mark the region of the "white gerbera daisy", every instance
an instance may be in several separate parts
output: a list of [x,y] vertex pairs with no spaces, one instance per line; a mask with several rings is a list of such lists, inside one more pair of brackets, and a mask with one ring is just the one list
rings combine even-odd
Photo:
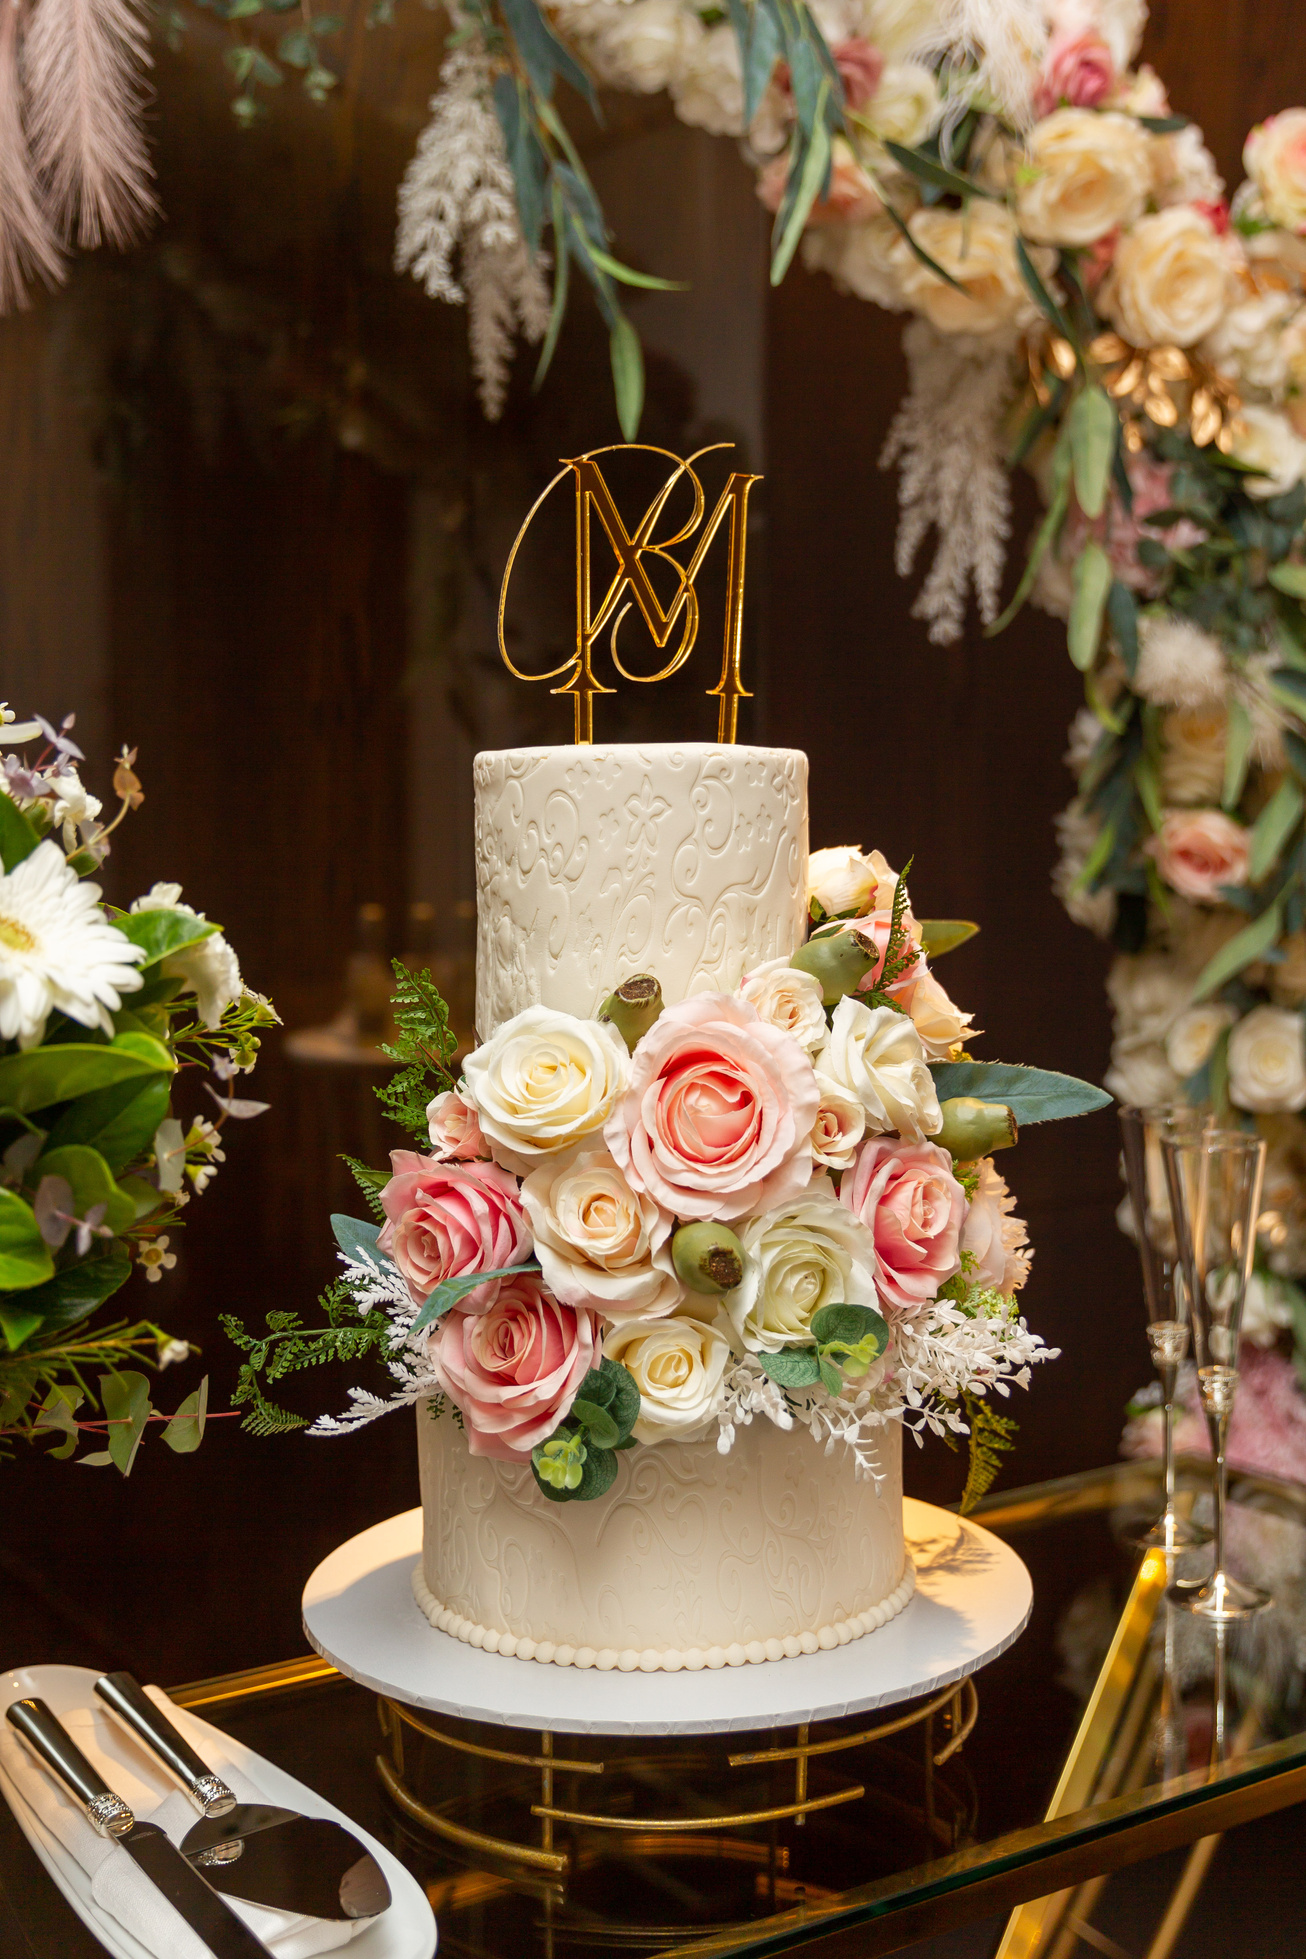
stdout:
[[[217,1028],[227,1007],[240,999],[244,987],[236,954],[220,931],[162,961],[162,975],[181,979],[186,989],[197,994],[197,1007],[201,1021],[210,1030]],[[180,901],[181,884],[156,882],[149,893],[133,902],[131,909],[134,913],[165,908],[176,910],[206,922],[205,914]]]
[[122,1006],[121,993],[138,989],[142,981],[136,967],[145,954],[108,921],[99,907],[100,887],[78,879],[53,841],[45,840],[8,875],[0,874],[0,1038],[16,1039],[24,1050],[40,1044],[50,1012],[56,1007],[81,1024],[113,1033],[110,1014]]

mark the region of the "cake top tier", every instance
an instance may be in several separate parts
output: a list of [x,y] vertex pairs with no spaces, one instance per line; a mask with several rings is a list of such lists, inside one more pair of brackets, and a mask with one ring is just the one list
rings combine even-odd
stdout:
[[588,1017],[617,985],[636,973],[653,972],[670,1002],[700,991],[734,990],[744,972],[772,958],[788,958],[803,940],[807,853],[807,759],[799,750],[699,743],[544,746],[484,752],[474,759],[475,833],[478,894],[477,1030],[483,1040],[511,1016],[536,1003]]

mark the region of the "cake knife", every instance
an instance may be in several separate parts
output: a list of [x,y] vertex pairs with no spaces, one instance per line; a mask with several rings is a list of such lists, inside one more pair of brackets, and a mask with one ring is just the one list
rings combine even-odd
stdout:
[[169,1719],[129,1673],[119,1672],[98,1678],[93,1691],[181,1782],[202,1816],[181,1842],[181,1852],[223,1893],[266,1907],[329,1920],[353,1920],[376,1916],[388,1907],[392,1898],[384,1873],[361,1841],[334,1820],[307,1818],[289,1809],[268,1804],[239,1803],[230,1789],[211,1771]]
[[213,1959],[270,1959],[268,1950],[155,1824],[137,1821],[129,1807],[107,1785],[44,1702],[34,1698],[15,1701],[5,1710],[8,1721],[83,1807],[88,1820],[99,1834],[114,1839],[192,1929]]

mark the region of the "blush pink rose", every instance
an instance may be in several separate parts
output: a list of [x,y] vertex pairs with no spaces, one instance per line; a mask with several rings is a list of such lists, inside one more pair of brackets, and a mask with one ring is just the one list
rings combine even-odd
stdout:
[[[861,36],[851,36],[831,46],[831,53],[843,84],[846,107],[855,112],[861,110],[872,100],[878,90],[885,66],[885,56],[870,42]],[[793,101],[791,71],[788,62],[780,62],[775,69],[774,81],[788,105]]]
[[666,1009],[634,1050],[628,1087],[605,1123],[605,1141],[633,1188],[648,1195],[667,1214],[688,1219],[730,1220],[783,1204],[806,1188],[812,1173],[810,1138],[821,1099],[811,1061],[794,1037],[762,1020],[752,1005],[735,995],[699,994]]
[[1166,812],[1160,831],[1149,839],[1144,849],[1155,861],[1162,876],[1177,892],[1198,903],[1219,903],[1223,886],[1245,886],[1249,872],[1250,832],[1218,809],[1184,810]]
[[1049,42],[1034,100],[1037,113],[1046,116],[1062,104],[1083,108],[1096,108],[1104,102],[1115,86],[1116,72],[1111,52],[1105,41],[1091,31],[1054,33]]
[[438,1323],[428,1351],[443,1387],[462,1413],[470,1454],[508,1460],[528,1458],[533,1447],[547,1439],[569,1411],[585,1373],[601,1358],[599,1317],[586,1308],[564,1305],[552,1297],[534,1276],[524,1275],[501,1283],[497,1299],[489,1310],[474,1316],[450,1312]]
[[912,1313],[935,1298],[939,1290],[960,1268],[960,1238],[967,1211],[966,1194],[954,1174],[950,1153],[929,1142],[912,1144],[876,1137],[863,1144],[851,1172],[843,1176],[839,1200],[870,1229],[875,1249],[874,1278],[883,1308]]
[[[515,1178],[493,1163],[450,1163],[402,1150],[391,1153],[393,1176],[380,1193],[387,1220],[378,1238],[378,1249],[393,1259],[418,1305],[443,1280],[483,1270],[496,1270],[523,1263],[530,1255],[532,1241]],[[465,1314],[483,1314],[494,1302],[504,1281],[492,1281],[464,1296],[456,1309]]]
[[441,1161],[487,1160],[491,1154],[481,1131],[476,1110],[457,1090],[448,1090],[433,1098],[426,1109],[432,1156]]
[[[892,924],[892,911],[886,908],[849,922],[845,929],[855,933],[875,948],[875,963],[859,984],[858,992],[870,992],[879,982],[884,966]],[[926,958],[916,945],[913,958],[886,991],[908,1011],[914,986],[928,971]],[[915,922],[911,913],[906,912],[902,921],[910,934]]]

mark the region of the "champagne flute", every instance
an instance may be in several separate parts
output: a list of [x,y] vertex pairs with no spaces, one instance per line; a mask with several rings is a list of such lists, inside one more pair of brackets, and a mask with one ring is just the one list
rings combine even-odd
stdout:
[[1119,1108],[1126,1177],[1137,1236],[1147,1312],[1149,1348],[1162,1388],[1164,1419],[1164,1509],[1154,1525],[1134,1540],[1141,1548],[1175,1552],[1208,1542],[1210,1534],[1200,1526],[1178,1515],[1175,1508],[1174,1403],[1177,1373],[1189,1349],[1188,1299],[1178,1258],[1162,1149],[1165,1136],[1194,1139],[1211,1123],[1210,1113],[1183,1104]]
[[1163,1144],[1171,1208],[1190,1305],[1201,1400],[1210,1435],[1214,1465],[1214,1563],[1210,1578],[1197,1590],[1172,1585],[1169,1597],[1219,1625],[1255,1612],[1270,1603],[1269,1593],[1235,1579],[1225,1568],[1225,1516],[1227,1496],[1227,1438],[1238,1378],[1238,1343],[1247,1284],[1254,1259],[1266,1150],[1264,1139],[1240,1131],[1209,1129],[1197,1137],[1164,1137]]

